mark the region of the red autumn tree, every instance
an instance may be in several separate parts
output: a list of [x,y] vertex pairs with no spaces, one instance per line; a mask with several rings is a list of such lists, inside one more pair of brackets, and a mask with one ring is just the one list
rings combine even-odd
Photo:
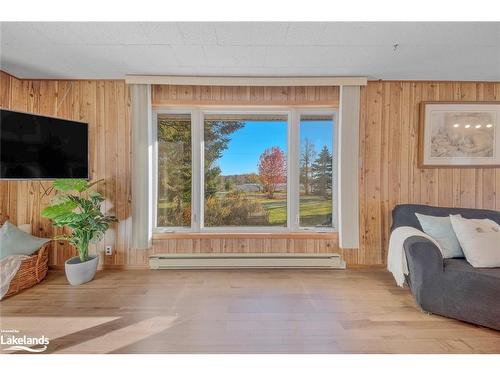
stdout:
[[274,147],[267,149],[260,156],[258,167],[259,171],[259,177],[264,189],[268,193],[268,198],[272,199],[277,188],[278,184],[286,182],[286,161],[284,152],[278,147]]

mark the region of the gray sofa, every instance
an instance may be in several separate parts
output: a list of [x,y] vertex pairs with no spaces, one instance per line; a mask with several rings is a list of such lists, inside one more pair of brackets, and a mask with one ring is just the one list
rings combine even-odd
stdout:
[[[500,331],[500,268],[474,268],[463,258],[443,259],[439,250],[433,243],[424,237],[412,236],[405,241],[404,246],[409,272],[407,279],[411,291],[417,302],[424,311],[488,327]],[[447,216],[451,214],[460,214],[466,218],[488,218],[500,224],[500,212],[488,210],[477,209],[447,208],[408,204],[396,206],[392,212],[393,222],[391,231],[401,226],[409,226],[422,230],[415,213],[436,216]]]

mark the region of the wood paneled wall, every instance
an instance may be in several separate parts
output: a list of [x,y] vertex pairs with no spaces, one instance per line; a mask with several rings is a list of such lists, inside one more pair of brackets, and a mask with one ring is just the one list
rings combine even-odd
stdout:
[[293,106],[308,105],[338,107],[339,99],[339,88],[330,86],[311,87],[250,87],[208,86],[183,86],[161,85],[152,85],[152,103],[154,107],[173,105],[182,105],[186,106],[193,105],[236,105],[241,106],[254,105]]
[[[42,80],[20,80],[0,71],[0,107],[10,109],[89,122],[89,144],[90,170],[92,178],[106,180],[98,186],[100,191],[106,198],[105,210],[114,214],[121,220],[107,234],[104,243],[114,245],[115,254],[104,259],[105,264],[128,264],[130,257],[129,247],[130,239],[130,163],[130,146],[129,93],[124,81],[64,81]],[[51,237],[55,234],[49,221],[40,216],[40,211],[52,198],[43,192],[51,186],[50,182],[0,181],[0,223],[8,219],[15,224],[32,223],[32,234],[43,237]],[[50,265],[63,265],[65,260],[74,255],[74,249],[62,242],[53,244],[50,254]]]
[[[106,267],[146,267],[148,256],[153,253],[173,252],[339,252],[337,235],[312,238],[288,236],[250,237],[219,236],[207,238],[192,237],[155,239],[151,251],[137,251],[130,248],[130,183],[131,179],[129,93],[124,81],[77,81],[21,80],[1,72],[0,107],[89,122],[91,172],[94,179],[104,178],[106,182],[99,187],[106,198],[106,210],[118,216],[120,224],[108,232],[104,241],[95,248],[102,250],[104,243],[114,245],[114,256],[102,256]],[[209,87],[187,86],[153,86],[153,102],[154,106],[175,105],[321,105],[338,106],[339,90],[334,87]],[[17,224],[31,222],[34,235],[49,237],[55,234],[48,220],[40,217],[40,209],[50,201],[50,196],[44,196],[43,192],[51,183],[2,181],[0,185],[0,223],[8,219]],[[54,243],[49,263],[53,266],[62,266],[65,260],[74,254],[73,250],[63,243]],[[355,264],[354,252],[345,257]]]
[[[122,222],[108,233],[104,242],[114,245],[115,255],[103,258],[106,267],[146,267],[148,254],[164,252],[274,252],[341,252],[349,264],[383,264],[385,261],[392,207],[398,203],[421,203],[445,206],[479,207],[500,209],[500,196],[495,193],[500,187],[500,169],[485,168],[437,169],[418,169],[417,164],[418,122],[419,103],[424,100],[467,101],[500,101],[500,83],[446,82],[371,82],[361,90],[360,147],[360,249],[338,249],[337,237],[249,236],[218,236],[166,237],[155,239],[153,249],[149,251],[136,251],[130,248],[130,185],[131,177],[130,142],[129,93],[124,81],[77,81],[19,80],[0,71],[0,107],[84,121],[90,124],[90,153],[91,171],[94,178],[104,178],[106,182],[99,187],[106,198],[106,210],[116,214]],[[187,86],[154,86],[152,99],[155,106],[176,105],[338,105],[338,89],[333,87],[209,87]],[[33,234],[50,237],[53,233],[49,222],[39,216],[39,211],[51,198],[42,194],[50,183],[0,181],[0,223],[8,218],[15,223],[33,222]],[[74,252],[67,245],[56,243],[51,254],[50,265],[61,266]]]
[[500,168],[443,168],[421,169],[417,167],[419,105],[421,101],[500,101],[500,83],[450,82],[402,82],[382,81],[369,83],[361,92],[360,157],[361,162],[360,177],[360,241],[359,262],[365,264],[378,264],[385,263],[392,208],[399,203],[415,203],[454,207],[486,208],[500,210]]

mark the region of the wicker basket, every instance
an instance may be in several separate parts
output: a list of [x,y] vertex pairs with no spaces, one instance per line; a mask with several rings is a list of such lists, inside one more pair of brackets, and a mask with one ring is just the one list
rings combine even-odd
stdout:
[[27,259],[22,262],[18,271],[12,280],[9,289],[5,295],[4,298],[15,294],[22,290],[29,288],[41,282],[46,276],[48,269],[48,250],[50,243],[49,241]]

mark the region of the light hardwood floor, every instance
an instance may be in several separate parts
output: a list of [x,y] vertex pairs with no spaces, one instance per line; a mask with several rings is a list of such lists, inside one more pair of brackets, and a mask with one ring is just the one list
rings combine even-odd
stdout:
[[62,272],[50,272],[46,280],[38,286],[0,302],[1,329],[16,329],[26,334],[48,336],[51,341],[46,353],[500,353],[500,332],[421,312],[408,291],[396,287],[390,275],[382,269],[356,269],[350,270],[255,270],[99,271],[94,282],[78,287],[69,287]]

